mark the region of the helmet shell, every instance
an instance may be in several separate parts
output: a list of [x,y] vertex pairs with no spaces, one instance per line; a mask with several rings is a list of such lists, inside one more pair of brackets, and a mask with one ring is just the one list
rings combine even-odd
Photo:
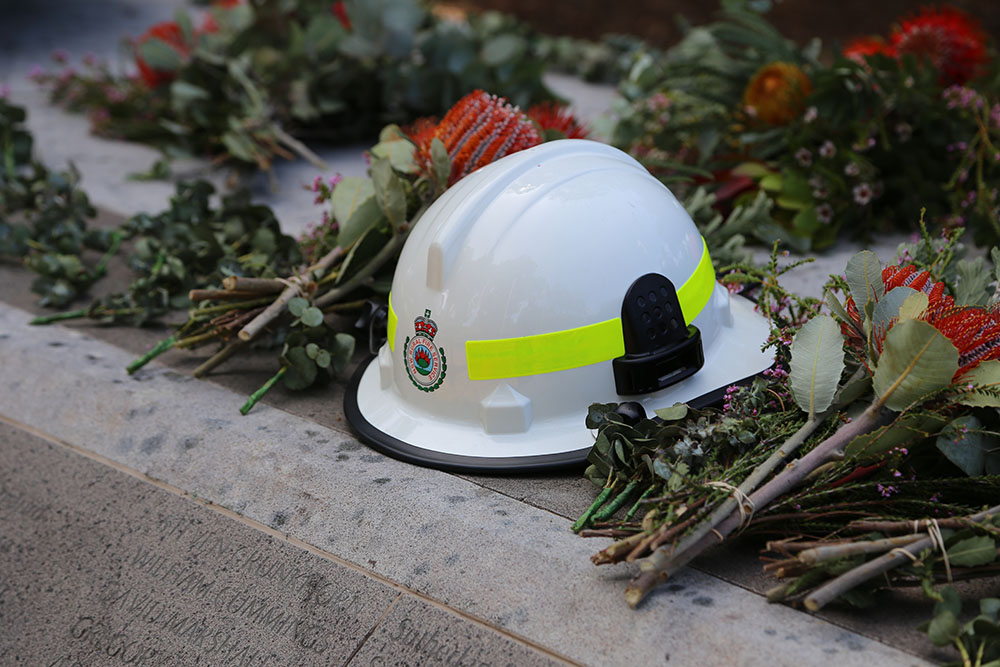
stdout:
[[[581,327],[619,317],[626,292],[637,278],[648,273],[662,273],[678,288],[693,274],[704,252],[703,239],[687,213],[669,190],[628,155],[612,147],[583,139],[551,142],[508,156],[467,176],[442,195],[419,220],[403,248],[393,280],[391,302],[397,321],[393,337],[358,376],[355,416],[366,422],[359,430],[369,440],[379,439],[456,458],[458,468],[503,467],[533,467],[530,460],[553,462],[584,457],[593,440],[583,424],[590,403],[636,400],[651,408],[694,399],[765,369],[773,359],[759,350],[769,331],[764,319],[718,284],[692,323],[701,331],[706,365],[690,378],[649,395],[618,396],[610,361],[546,373],[486,380],[469,379],[465,341],[519,338]],[[413,360],[430,364],[430,376],[421,376]]]

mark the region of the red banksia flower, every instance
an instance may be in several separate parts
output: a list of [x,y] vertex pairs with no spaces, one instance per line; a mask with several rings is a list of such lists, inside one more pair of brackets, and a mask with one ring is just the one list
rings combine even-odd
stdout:
[[183,57],[187,56],[190,52],[190,46],[185,42],[183,32],[176,22],[168,21],[155,24],[136,40],[136,61],[141,77],[148,87],[153,88],[170,81],[175,77],[175,72],[156,70],[143,60],[140,54],[141,45],[153,38],[161,40]]
[[[996,307],[963,306],[956,305],[952,297],[944,294],[944,283],[931,281],[928,271],[919,272],[914,266],[899,267],[889,266],[883,269],[882,277],[886,293],[897,287],[904,286],[923,292],[928,295],[928,307],[918,318],[931,324],[955,346],[959,353],[959,368],[953,379],[957,379],[982,362],[1000,358],[1000,314]],[[861,319],[853,298],[847,298],[846,307],[848,314],[860,329]],[[886,335],[892,326],[892,321],[884,331],[877,331],[874,336],[877,349],[881,352]]]
[[542,139],[534,125],[525,114],[502,98],[477,90],[458,101],[431,132],[426,121],[418,121],[411,130],[409,136],[417,146],[416,159],[419,166],[427,173],[432,172],[431,143],[434,138],[440,139],[451,158],[450,186],[473,171],[502,157],[542,143]]
[[911,54],[929,61],[939,72],[939,80],[942,85],[961,84],[974,77],[981,66],[988,58],[985,45],[986,37],[978,23],[968,16],[955,8],[944,6],[939,9],[925,8],[918,14],[902,20],[892,36],[892,46],[899,55]]
[[347,31],[351,31],[352,25],[347,13],[343,0],[339,0],[331,5],[331,13],[336,17]]
[[878,54],[896,58],[897,54],[893,46],[887,43],[880,37],[862,37],[854,40],[845,47],[843,51],[844,56],[859,63],[864,64],[865,57]]
[[534,105],[528,109],[527,114],[543,131],[553,130],[561,133],[567,138],[576,138],[583,139],[587,138],[589,132],[585,125],[579,122],[568,108],[560,104],[547,101]]
[[804,108],[804,100],[812,91],[811,81],[802,69],[793,63],[775,62],[764,66],[752,77],[743,94],[743,105],[760,120],[766,123],[776,125],[786,125],[799,116]]

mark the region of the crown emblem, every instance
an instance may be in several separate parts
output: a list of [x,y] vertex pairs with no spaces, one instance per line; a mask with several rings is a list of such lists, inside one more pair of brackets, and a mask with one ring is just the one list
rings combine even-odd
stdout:
[[418,316],[414,321],[415,332],[418,334],[425,334],[428,338],[433,339],[437,331],[437,326],[435,322],[430,319],[430,311],[429,309],[425,311],[424,316]]
[[426,309],[423,316],[418,316],[414,321],[414,336],[406,338],[403,349],[403,358],[406,370],[413,384],[419,391],[432,392],[439,388],[445,377],[447,365],[444,349],[437,346],[433,339],[438,330],[437,324],[430,318],[431,311]]

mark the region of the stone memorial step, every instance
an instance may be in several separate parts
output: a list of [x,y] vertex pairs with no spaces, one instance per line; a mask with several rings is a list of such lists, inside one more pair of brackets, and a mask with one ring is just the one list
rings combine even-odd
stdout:
[[[825,620],[786,607],[767,604],[760,595],[691,568],[633,612],[620,599],[631,568],[597,569],[588,560],[596,545],[571,534],[567,518],[458,476],[411,466],[374,453],[346,433],[262,404],[243,419],[236,410],[243,397],[213,383],[195,380],[156,363],[130,377],[121,370],[134,355],[93,337],[89,327],[31,327],[26,311],[0,303],[0,354],[4,371],[0,391],[0,420],[114,468],[219,506],[231,521],[254,526],[273,539],[278,534],[376,581],[490,630],[567,660],[587,664],[663,664],[668,656],[673,664],[799,665],[833,660],[842,665],[915,665],[924,660]],[[0,504],[0,533],[18,540],[28,552],[49,553],[54,578],[68,593],[58,603],[76,608],[91,597],[70,592],[83,567],[103,559],[129,557],[163,537],[148,521],[107,520],[128,536],[88,542],[88,533],[103,529],[85,512],[49,534],[7,523],[9,513],[31,503],[13,499]],[[58,474],[58,467],[39,461],[21,464],[9,432],[2,436],[5,480],[20,480],[11,497],[21,499],[30,488],[41,505],[59,484],[86,477],[86,472]],[[49,607],[4,594],[2,624],[16,618],[50,628]],[[399,610],[371,635],[378,641],[426,643],[410,633],[409,610]],[[149,574],[112,564],[104,574],[125,586],[141,580],[152,586]],[[185,535],[171,537],[172,560],[184,564]],[[59,542],[91,544],[97,556],[83,558]],[[366,634],[372,623],[359,606],[353,632]],[[92,491],[104,504],[112,503],[117,491]],[[14,634],[0,626],[3,649]],[[140,510],[142,503],[127,495],[125,505]],[[163,577],[171,565],[165,562],[155,572]],[[36,662],[50,653],[27,653]],[[524,488],[546,486],[528,479]],[[364,647],[358,655],[370,656],[375,649]],[[78,510],[87,503],[64,501]]]

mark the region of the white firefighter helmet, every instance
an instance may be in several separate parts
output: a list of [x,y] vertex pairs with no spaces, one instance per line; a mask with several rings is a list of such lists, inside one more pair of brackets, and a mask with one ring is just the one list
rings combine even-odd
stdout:
[[362,438],[381,451],[418,464],[453,470],[528,470],[558,467],[584,461],[594,440],[584,421],[591,403],[637,401],[650,409],[685,402],[704,405],[731,385],[769,368],[774,358],[761,350],[769,325],[745,298],[733,296],[717,283],[706,244],[692,220],[670,191],[627,154],[604,144],[583,140],[560,140],[524,150],[477,170],[443,194],[422,216],[400,254],[389,301],[388,340],[351,380],[345,400],[345,415]]

